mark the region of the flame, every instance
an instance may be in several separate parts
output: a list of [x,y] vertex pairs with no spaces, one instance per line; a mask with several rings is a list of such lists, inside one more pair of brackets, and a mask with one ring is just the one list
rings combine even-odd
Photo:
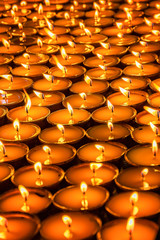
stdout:
[[96,54],[99,59],[104,60],[104,55],[102,55],[98,53]]
[[30,55],[28,53],[24,53],[23,56],[24,58],[29,59],[30,59]]
[[90,169],[94,172],[100,168],[101,166],[102,168],[102,163],[90,163]]
[[141,175],[144,181],[145,176],[147,175],[149,171],[148,168],[145,168],[141,171]]
[[71,227],[72,221],[72,219],[67,215],[63,215],[62,217],[62,221],[63,221],[66,226],[67,224],[67,227]]
[[152,33],[156,36],[160,36],[160,31],[158,30],[152,30]]
[[66,74],[67,70],[67,68],[59,63],[59,62],[56,56],[54,55],[52,56],[54,60],[55,61],[58,68],[65,74]]
[[4,46],[8,49],[10,48],[10,44],[6,39],[2,38],[2,42]]
[[44,0],[46,6],[50,6],[50,0]]
[[57,35],[55,34],[47,28],[44,28],[44,30],[50,38],[57,40]]
[[26,113],[28,114],[31,107],[31,101],[29,96],[25,89],[24,90],[26,100],[25,109]]
[[116,22],[116,25],[119,30],[122,30],[124,27],[123,23],[120,22]]
[[128,4],[132,5],[134,2],[133,0],[127,0]]
[[27,2],[25,1],[21,1],[20,4],[20,6],[25,7],[23,6],[27,6]]
[[132,82],[132,80],[131,79],[126,77],[122,77],[121,79],[126,82],[127,82],[131,84]]
[[45,79],[53,83],[54,79],[54,76],[48,74],[44,74],[42,75],[46,78]]
[[80,22],[79,23],[79,27],[82,29],[86,28],[85,27],[84,23]]
[[64,60],[67,60],[69,58],[66,52],[64,47],[62,46],[61,45],[60,51],[62,56]]
[[29,64],[25,64],[21,63],[21,64],[25,69],[30,70],[30,65]]
[[154,14],[154,19],[160,20],[160,13],[156,14]]
[[108,127],[111,133],[113,130],[113,123],[110,121],[108,121],[107,125],[108,123]]
[[144,109],[151,114],[159,119],[160,111],[158,110],[153,109],[147,106],[144,106]]
[[87,184],[85,182],[81,182],[80,187],[82,193],[85,194],[87,190]]
[[38,9],[38,14],[41,14],[39,15],[43,14],[43,6],[40,2]]
[[37,22],[38,19],[35,15],[32,19],[33,22]]
[[45,98],[44,93],[33,90],[33,91],[38,98],[43,99]]
[[70,8],[70,12],[74,12],[75,10],[75,8],[73,4]]
[[82,99],[85,100],[86,100],[87,96],[84,92],[79,94]]
[[39,38],[37,40],[37,44],[41,49],[43,45],[43,44],[42,40]]
[[67,20],[71,19],[70,18],[70,16],[68,12],[65,12],[64,14],[64,18]]
[[148,43],[143,41],[138,42],[144,47],[148,46]]
[[53,24],[44,16],[45,19],[48,27],[50,29],[48,30],[53,30],[54,28]]
[[2,155],[6,156],[6,150],[4,145],[0,140],[0,151],[4,154]]
[[3,90],[0,90],[0,94],[1,94],[3,99],[6,99],[7,97],[7,92]]
[[25,201],[27,201],[29,194],[28,190],[22,185],[19,185],[18,188],[21,194]]
[[51,150],[50,147],[49,147],[45,145],[44,147],[43,145],[43,149],[49,156],[51,154]]
[[86,28],[84,28],[84,30],[87,36],[91,38],[92,36],[91,32]]
[[73,2],[74,6],[78,6],[79,3],[77,3],[79,2],[74,0]]
[[119,88],[120,92],[125,96],[129,98],[130,96],[130,91],[127,90],[120,87]]
[[0,226],[5,227],[7,230],[8,232],[8,222],[6,218],[2,216],[0,216]]
[[138,68],[142,70],[143,70],[143,65],[139,63],[139,62],[135,60],[135,63],[137,67]]
[[136,57],[140,58],[141,57],[141,53],[139,52],[132,51],[132,54]]
[[118,33],[117,36],[119,38],[123,38],[124,36],[124,34],[122,33]]
[[71,47],[75,48],[76,44],[72,41],[67,41],[68,45]]
[[127,9],[124,9],[126,13],[128,21],[130,21],[131,23],[132,19],[132,15],[130,11],[128,10],[130,9],[125,8]]
[[13,122],[13,126],[16,131],[19,132],[20,126],[19,120],[16,118]]
[[154,25],[150,20],[145,17],[144,16],[144,20],[145,22],[148,26],[153,28],[153,24]]
[[138,193],[137,192],[133,192],[130,197],[130,201],[133,206],[138,200]]
[[4,74],[6,75],[0,75],[1,77],[6,79],[7,80],[12,82],[13,80],[13,76],[9,74]]
[[157,136],[159,131],[158,127],[157,127],[151,122],[149,123],[152,130]]
[[15,3],[12,7],[12,9],[15,13],[16,12],[18,11],[18,7]]
[[105,150],[104,146],[96,144],[95,143],[95,147],[100,151],[101,151],[103,154]]
[[11,12],[11,15],[13,19],[16,15],[14,10],[9,11]]
[[104,43],[100,42],[101,46],[106,49],[110,49],[111,47],[110,43]]
[[95,2],[93,4],[94,9],[99,10],[100,10],[100,6]]
[[126,229],[129,233],[131,236],[134,229],[134,223],[135,221],[133,216],[132,216],[128,218]]
[[97,19],[97,22],[100,18],[99,17],[99,12],[97,8],[95,11],[94,17],[96,21]]
[[57,124],[57,128],[61,131],[62,135],[64,135],[64,126],[61,124]]
[[155,83],[153,81],[153,84],[155,88],[159,93],[160,91],[160,86],[159,86]]
[[156,140],[153,140],[152,145],[152,150],[154,157],[156,157],[158,150],[158,146]]
[[85,82],[91,86],[92,86],[92,79],[87,75],[85,75],[84,80]]
[[160,4],[157,3],[156,6],[157,9],[160,10]]
[[22,23],[18,23],[18,27],[21,31],[23,28],[23,27]]
[[102,65],[98,65],[102,70],[107,71],[107,66]]
[[73,109],[71,105],[67,102],[67,108],[71,116],[73,116]]
[[42,166],[41,162],[37,162],[34,164],[34,168],[36,172],[37,173],[39,174],[37,175],[41,175],[42,171]]

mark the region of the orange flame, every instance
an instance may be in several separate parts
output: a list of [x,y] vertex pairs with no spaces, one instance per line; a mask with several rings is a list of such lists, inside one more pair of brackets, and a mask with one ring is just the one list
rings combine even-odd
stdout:
[[72,219],[67,215],[63,215],[62,218],[62,220],[67,227],[71,227],[72,221]]
[[95,2],[93,4],[94,9],[99,10],[100,10],[100,6]]
[[157,9],[160,10],[160,4],[157,3],[156,6]]
[[25,64],[21,63],[21,64],[25,69],[30,70],[30,65],[29,64]]
[[144,47],[148,46],[148,43],[143,41],[138,42]]
[[53,24],[44,16],[45,19],[48,27],[50,30],[53,30],[54,28]]
[[95,11],[94,18],[95,20],[99,20],[100,19],[99,14],[99,12],[97,8]]
[[153,109],[147,106],[144,106],[144,109],[151,114],[159,119],[160,113],[160,111],[158,110]]
[[46,6],[50,6],[50,1],[48,0],[44,0]]
[[6,74],[4,75],[0,75],[3,79],[4,78],[9,81],[13,82],[13,76],[10,74]]
[[19,120],[16,118],[13,122],[13,126],[17,133],[18,131],[19,133],[20,125]]
[[137,67],[138,68],[142,70],[143,70],[143,65],[139,63],[139,62],[135,60],[135,63]]
[[8,222],[6,218],[2,216],[0,216],[0,226],[5,227],[5,228],[8,232]]
[[30,59],[30,55],[28,53],[24,53],[23,56],[24,58],[29,59]]
[[110,121],[109,120],[107,124],[110,131],[111,133],[113,130],[113,123]]
[[87,190],[87,184],[83,181],[82,183],[81,181],[80,187],[81,191],[83,194],[84,196]]
[[62,135],[64,135],[64,126],[61,124],[57,124],[57,128],[61,131]]
[[121,79],[126,82],[127,82],[131,84],[132,82],[132,80],[131,79],[126,77],[122,77]]
[[107,101],[107,107],[110,108],[108,109],[112,111],[113,114],[114,111],[114,107],[112,103],[108,100]]
[[158,126],[157,128],[152,122],[151,122],[149,123],[152,130],[157,136],[159,132]]
[[153,24],[154,25],[150,20],[145,17],[144,16],[144,20],[145,22],[148,26],[153,28]]
[[119,30],[122,30],[124,27],[123,23],[120,22],[116,22],[116,25]]
[[156,157],[158,150],[158,146],[156,140],[153,140],[152,144],[152,148],[153,156]]
[[87,36],[91,38],[92,36],[91,32],[86,28],[84,28],[84,30]]
[[85,100],[86,100],[87,96],[84,92],[79,94],[82,99]]
[[93,172],[94,174],[96,171],[97,170],[101,167],[102,167],[102,163],[90,163],[90,168]]
[[76,44],[75,43],[71,41],[67,41],[68,45],[71,47],[75,48]]
[[27,6],[27,2],[25,1],[21,1],[20,4],[20,6],[25,7],[23,6]]
[[71,105],[70,106],[69,102],[67,102],[67,108],[72,118],[73,114],[73,109]]
[[4,145],[0,140],[0,150],[3,154],[3,156],[6,156],[6,150]]
[[54,79],[54,76],[48,74],[44,74],[42,75],[46,78],[45,79],[53,83]]
[[41,49],[43,45],[43,44],[42,40],[39,38],[37,40],[37,44]]
[[67,20],[71,19],[70,18],[70,16],[68,12],[65,12],[64,14],[64,18]]
[[43,6],[40,2],[38,9],[38,14],[41,14],[39,15],[43,14]]
[[18,27],[21,31],[23,28],[23,27],[22,23],[18,23]]
[[49,147],[45,145],[44,147],[43,145],[43,150],[49,155],[51,155],[51,151],[50,147]]
[[103,154],[105,150],[104,146],[96,144],[95,143],[95,147],[100,151],[101,151]]
[[138,193],[137,192],[133,192],[130,197],[130,201],[133,207],[135,204],[138,200]]
[[45,97],[44,93],[33,90],[33,91],[38,98],[42,99],[46,98]]
[[70,12],[74,12],[75,11],[75,7],[72,5],[70,8]]
[[159,86],[155,83],[153,81],[153,84],[155,88],[159,93],[160,91],[160,86]]
[[2,42],[4,46],[8,49],[10,48],[10,44],[6,39],[2,38]]
[[124,34],[122,33],[118,33],[117,36],[119,38],[123,38],[124,36]]
[[148,168],[144,168],[141,172],[142,179],[144,180],[146,175],[147,175],[149,171]]
[[31,107],[31,101],[29,96],[25,89],[24,90],[24,91],[26,99],[25,110],[27,114],[28,114]]
[[67,60],[69,58],[66,52],[64,47],[62,46],[61,45],[60,51],[63,58],[63,59]]
[[98,53],[96,54],[99,59],[104,60],[104,55],[102,55]]
[[128,218],[126,229],[129,233],[129,235],[132,235],[132,233],[134,229],[134,221],[135,223],[134,216],[133,218],[132,216]]
[[22,185],[19,185],[18,188],[21,194],[25,201],[27,201],[29,194],[28,190]]
[[132,54],[136,57],[140,58],[141,57],[141,53],[139,52],[132,51]]
[[152,33],[156,36],[160,36],[160,31],[158,30],[152,30]]
[[102,70],[107,71],[107,66],[102,65],[98,65]]
[[92,86],[92,79],[87,75],[85,75],[84,80],[85,82],[91,86]]
[[66,74],[67,70],[67,68],[59,63],[59,62],[56,56],[54,55],[52,56],[55,61],[58,68],[65,74]]
[[41,162],[37,162],[34,164],[34,168],[36,172],[37,173],[39,174],[37,175],[41,175],[42,171],[42,166]]
[[110,43],[104,43],[100,42],[101,46],[106,49],[110,49],[111,47]]
[[82,29],[86,28],[85,27],[84,23],[80,22],[79,23],[79,27]]
[[129,99],[130,97],[130,91],[127,90],[120,87],[119,88],[120,92]]
[[57,40],[57,35],[50,31],[48,28],[44,28],[44,30],[50,38]]
[[2,97],[2,99],[6,99],[7,97],[7,92],[3,90],[0,90],[0,93]]

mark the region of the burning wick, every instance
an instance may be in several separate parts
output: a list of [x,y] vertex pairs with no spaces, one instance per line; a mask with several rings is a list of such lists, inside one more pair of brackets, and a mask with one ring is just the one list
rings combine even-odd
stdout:
[[120,92],[125,96],[129,99],[128,100],[130,99],[130,91],[127,90],[120,87],[119,88]]
[[129,83],[131,86],[132,82],[132,79],[126,77],[122,77],[122,80]]
[[34,168],[36,172],[38,175],[38,176],[35,183],[36,183],[37,186],[42,186],[43,184],[43,182],[41,178],[42,170],[42,166],[41,162],[37,162],[34,164]]
[[93,174],[92,178],[91,179],[92,185],[94,186],[95,185],[99,185],[103,180],[99,178],[96,178],[96,172],[102,165],[102,163],[90,163],[90,168]]
[[152,150],[154,158],[156,158],[157,153],[158,149],[158,146],[156,140],[153,140],[152,145]]
[[16,118],[13,123],[13,126],[16,131],[15,140],[20,140],[21,138],[19,133],[20,123],[19,125],[19,120]]
[[113,115],[114,111],[114,107],[108,99],[107,101],[107,105],[109,109],[112,113]]
[[29,111],[31,107],[31,101],[29,96],[25,89],[22,91],[24,91],[26,99],[25,110],[25,111],[27,115],[26,119],[28,120],[26,121],[32,121],[32,117],[29,116]]
[[132,240],[132,238],[134,227],[134,217],[132,216],[128,218],[126,229],[128,231],[129,235],[129,240]]
[[130,197],[130,201],[133,208],[134,207],[136,202],[138,201],[138,193],[137,192],[133,192]]
[[142,181],[145,181],[145,178],[148,173],[149,169],[148,171],[148,168],[144,168],[141,172]]
[[159,131],[158,127],[157,127],[151,122],[149,123],[152,130],[155,134],[157,137],[159,135]]
[[64,132],[65,134],[64,127],[62,124],[57,124],[57,127],[60,131],[62,135],[63,136],[59,138],[58,141],[59,142],[64,142],[65,141]]
[[27,204],[29,193],[26,188],[22,185],[19,185],[18,188],[24,200],[24,203],[22,207],[21,206],[21,210],[25,212],[29,212],[30,208]]
[[0,140],[0,150],[3,154],[3,157],[7,157],[6,150],[4,145]]
[[[6,218],[2,216],[0,216],[0,226],[4,227],[4,231],[7,232],[9,232],[8,226],[8,222]],[[1,232],[2,232],[2,231],[1,230]],[[4,237],[4,239],[5,239],[5,238]]]
[[81,200],[82,208],[80,209],[88,209],[88,202],[86,198],[87,184],[85,182],[81,182],[80,187],[82,194],[82,202]]
[[102,161],[104,158],[104,154],[105,150],[104,146],[96,144],[95,145],[96,149],[100,151],[101,153],[96,159],[96,161]]
[[72,119],[69,120],[69,124],[72,124],[74,122],[73,119],[73,109],[71,105],[67,102],[67,108],[70,114],[70,118]]
[[67,229],[64,233],[64,236],[68,239],[72,238],[71,228],[72,220],[68,215],[63,215],[62,218],[62,220],[67,227]]
[[51,155],[51,151],[50,147],[49,147],[45,145],[46,146],[43,146],[44,153],[45,151],[47,154],[47,160],[44,161],[44,164],[47,165],[52,164]]
[[92,79],[87,75],[85,75],[84,80],[87,84],[89,84],[90,87],[92,87]]

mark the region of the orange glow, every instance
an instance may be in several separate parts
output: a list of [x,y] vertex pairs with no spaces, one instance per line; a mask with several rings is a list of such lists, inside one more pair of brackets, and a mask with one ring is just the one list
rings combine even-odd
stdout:
[[7,92],[3,90],[0,90],[0,92],[2,99],[6,99],[7,97]]
[[95,147],[100,151],[101,151],[103,154],[105,150],[104,146],[96,144],[95,143]]
[[72,118],[73,114],[73,109],[71,105],[70,106],[69,102],[67,102],[67,108]]
[[13,82],[13,76],[10,74],[3,74],[5,75],[0,75],[3,79],[4,78],[9,81]]
[[38,14],[41,14],[39,15],[43,14],[43,6],[40,2],[38,9]]
[[107,71],[107,66],[102,65],[98,65],[102,70]]
[[141,172],[142,179],[144,182],[145,177],[148,173],[149,172],[148,168],[144,168]]
[[94,9],[99,10],[100,10],[100,6],[95,2],[93,4]]
[[142,107],[149,113],[158,118],[159,120],[160,112],[159,110],[157,110],[153,109],[147,106]]
[[159,93],[160,91],[160,86],[159,86],[155,83],[153,81],[153,84],[155,88]]
[[99,59],[104,60],[104,55],[102,55],[98,53],[96,54]]
[[68,45],[71,47],[75,48],[76,44],[72,41],[67,41]]
[[44,0],[44,2],[46,6],[50,6],[50,0]]
[[86,100],[87,96],[84,92],[79,94],[82,99],[85,100]]
[[8,232],[8,222],[6,218],[2,216],[0,216],[0,226],[4,227]]
[[4,46],[8,49],[10,48],[10,44],[6,39],[2,38],[2,42]]
[[111,47],[110,43],[104,43],[100,42],[101,46],[104,48],[109,50]]
[[24,58],[29,59],[30,59],[30,55],[28,53],[24,53],[23,56]]
[[122,30],[124,26],[123,23],[119,22],[116,22],[116,25],[119,30]]
[[101,167],[102,167],[102,163],[90,163],[90,168],[93,172],[94,174],[96,171],[97,170]]
[[3,145],[2,141],[0,141],[0,152],[2,152],[4,157],[5,155],[6,157],[6,150],[4,144]]
[[132,233],[134,229],[134,221],[135,223],[134,216],[133,218],[132,216],[128,218],[126,229],[129,233],[129,235],[132,235]]
[[55,61],[58,68],[65,74],[66,74],[67,70],[67,68],[59,63],[59,62],[56,56],[54,55],[52,56],[54,60]]
[[37,44],[41,49],[43,45],[43,44],[42,40],[39,38],[37,40]]
[[131,79],[126,77],[122,77],[121,79],[126,82],[127,82],[131,84],[132,82],[132,80]]
[[128,4],[132,5],[134,2],[133,0],[127,0]]
[[54,27],[52,23],[47,19],[48,18],[44,16],[46,22],[49,29],[52,30],[54,29]]
[[152,148],[153,156],[156,157],[158,150],[158,146],[156,140],[153,140],[152,144]]
[[75,10],[74,6],[72,5],[70,8],[70,12],[74,12]]
[[112,103],[108,100],[107,101],[107,107],[108,107],[111,112],[112,110],[112,114],[114,111],[114,107]]
[[159,132],[158,126],[157,128],[152,122],[151,122],[149,123],[152,130],[157,136]]
[[64,135],[64,130],[65,132],[64,126],[61,124],[57,124],[57,128],[61,131],[62,135]]
[[19,185],[18,188],[21,194],[25,201],[27,201],[29,194],[28,190],[22,185]]
[[50,38],[57,40],[57,35],[55,34],[47,28],[44,28],[44,30]]
[[62,46],[61,45],[60,51],[62,56],[64,60],[67,60],[69,58],[66,52],[64,47]]
[[87,36],[91,38],[92,36],[91,32],[86,28],[84,28],[84,30]]
[[25,69],[30,70],[30,65],[29,64],[25,64],[21,63],[21,64]]
[[67,227],[71,227],[72,221],[72,219],[67,215],[63,215],[62,218],[62,220]]
[[152,33],[156,36],[160,36],[160,31],[158,30],[152,30]]
[[127,90],[120,87],[119,88],[120,92],[129,99],[130,97],[130,91]]
[[48,74],[44,74],[42,75],[46,78],[45,79],[53,83],[54,79],[54,76]]
[[95,12],[94,17],[96,21],[100,20],[98,8],[97,10],[96,8]]
[[138,68],[142,70],[143,70],[143,65],[141,64],[137,61],[135,61],[135,64],[137,67]]
[[70,16],[68,12],[65,12],[64,14],[64,18],[67,20],[71,19],[70,18]]
[[42,99],[46,98],[45,97],[44,93],[33,90],[33,91],[38,98]]
[[130,197],[130,201],[133,207],[135,204],[138,200],[138,193],[137,192],[133,192]]
[[148,19],[145,17],[144,16],[144,20],[147,26],[148,25],[149,27],[153,27],[154,24]]
[[74,0],[73,2],[74,6],[78,6],[79,3],[77,3],[79,2]]
[[34,164],[34,168],[37,174],[40,175],[41,175],[42,171],[42,166],[41,162],[37,162]]
[[140,58],[141,57],[141,53],[139,52],[132,51],[132,54],[136,57]]
[[83,194],[84,196],[87,190],[87,184],[83,181],[82,183],[81,181],[80,187],[81,191]]
[[109,120],[107,124],[110,131],[111,133],[113,130],[113,123],[110,121]]
[[18,23],[18,27],[21,31],[23,28],[23,27],[22,23]]
[[118,33],[117,36],[119,38],[123,38],[124,36],[124,34],[122,33]]
[[11,15],[13,19],[16,15],[14,10],[9,11],[11,12]]
[[84,80],[85,82],[91,86],[92,86],[92,79],[87,75],[85,75]]
[[148,43],[143,41],[138,42],[144,47],[148,46]]
[[44,144],[43,149],[48,155],[51,155],[51,151],[50,146],[49,148],[46,144],[45,146]]
[[20,6],[24,6],[22,7],[27,6],[27,2],[25,1],[21,1],[20,4]]
[[157,3],[156,6],[157,9],[160,10],[160,4]]
[[19,133],[20,125],[19,120],[16,118],[13,122],[13,126],[17,133],[18,131]]
[[124,9],[126,13],[128,21],[130,21],[131,23],[132,19],[132,15],[130,11],[128,10],[130,9],[125,8],[127,9]]
[[35,15],[32,19],[33,22],[37,22],[38,19]]
[[82,29],[86,28],[85,27],[84,23],[80,22],[79,23],[79,27]]
[[16,12],[18,11],[18,7],[15,3],[12,7],[12,9],[15,13]]
[[24,88],[25,98],[26,103],[25,106],[25,110],[27,114],[28,114],[31,107],[31,101],[29,96],[25,89]]

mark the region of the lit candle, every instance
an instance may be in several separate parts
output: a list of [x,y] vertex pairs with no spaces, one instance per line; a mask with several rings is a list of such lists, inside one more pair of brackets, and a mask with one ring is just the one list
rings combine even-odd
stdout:
[[0,81],[1,89],[6,90],[4,91],[11,90],[20,90],[30,88],[33,83],[32,79],[21,77],[15,77],[9,74],[3,74],[5,75],[0,75]]
[[98,65],[110,66],[114,66],[118,64],[120,60],[118,57],[114,56],[105,56],[97,53],[96,55],[98,56],[96,56],[87,58],[87,59],[82,63],[86,66],[90,68],[97,67],[97,65],[100,66]]
[[67,45],[64,47],[65,49],[68,54],[81,54],[86,55],[90,53],[91,53],[94,48],[94,46],[87,44],[75,44],[74,42],[70,41],[68,41],[68,45]]
[[124,54],[128,51],[128,48],[124,46],[118,46],[114,45],[112,46],[108,43],[101,43],[101,47],[98,47],[93,50],[93,54],[95,54],[96,56],[97,53],[105,56],[108,55],[106,56],[110,55],[117,56]]
[[16,105],[17,104],[19,104],[23,102],[24,98],[23,94],[21,93],[23,92],[17,91],[12,91],[14,92],[0,90],[0,104],[8,107],[9,108],[10,108]]
[[159,117],[160,119],[160,114],[159,109],[154,109],[147,106],[144,106],[145,111],[139,112],[137,115],[135,120],[138,124],[147,125],[151,122],[154,124],[160,124]]
[[150,63],[155,61],[157,59],[157,55],[153,53],[146,53],[140,52],[142,53],[138,52],[132,51],[132,54],[128,54],[124,56],[121,58],[121,62],[126,65],[135,65],[135,63],[136,59],[139,63],[144,64]]
[[0,53],[3,54],[14,54],[14,55],[22,53],[25,49],[25,47],[18,45],[10,45],[10,44],[7,40],[3,38],[2,41],[2,42],[4,46],[1,46],[0,49]]
[[22,55],[16,56],[14,59],[14,63],[20,65],[23,63],[24,64],[30,65],[37,64],[44,64],[48,61],[49,57],[49,56],[42,54],[31,54],[25,53]]

